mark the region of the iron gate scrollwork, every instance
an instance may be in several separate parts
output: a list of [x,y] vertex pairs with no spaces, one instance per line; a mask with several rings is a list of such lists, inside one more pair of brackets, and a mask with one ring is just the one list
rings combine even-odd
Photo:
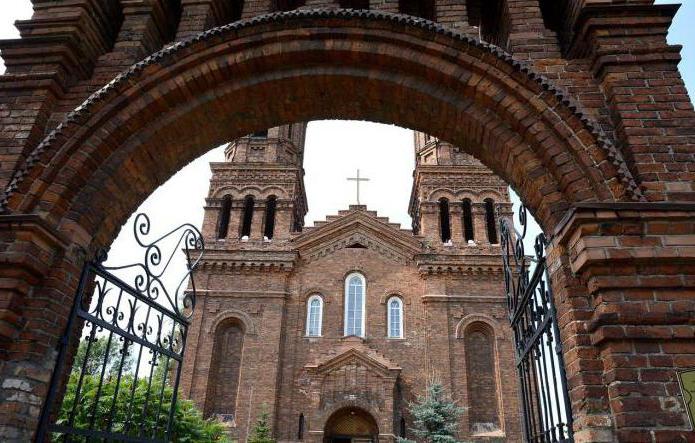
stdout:
[[[170,441],[189,322],[195,305],[195,286],[192,273],[203,253],[204,245],[200,231],[192,225],[184,224],[151,241],[146,239],[150,234],[150,219],[144,214],[137,214],[133,224],[134,238],[139,248],[144,248],[144,260],[140,263],[113,267],[105,266],[106,254],[102,251],[84,266],[65,333],[60,340],[57,359],[35,441],[126,441],[137,442]],[[184,249],[187,269],[182,278],[172,276],[171,269],[176,252]],[[164,247],[171,248],[170,254],[163,254]]]
[[525,440],[529,442],[573,442],[572,417],[561,343],[552,291],[548,281],[545,251],[546,237],[540,233],[535,239],[533,256],[526,256],[524,242],[528,227],[526,207],[519,210],[520,233],[509,220],[502,218],[500,222],[506,293],[510,322],[515,336],[516,363],[520,386]]

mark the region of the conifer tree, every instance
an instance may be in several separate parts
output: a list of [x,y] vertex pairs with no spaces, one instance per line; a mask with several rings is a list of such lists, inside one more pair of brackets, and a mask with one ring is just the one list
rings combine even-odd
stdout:
[[[426,395],[418,397],[417,402],[410,404],[410,413],[415,418],[414,427],[410,429],[419,442],[432,443],[461,443],[455,438],[459,419],[464,409],[458,406],[448,398],[443,386],[440,382],[433,381],[428,385]],[[399,438],[399,443],[414,443],[413,440]]]
[[269,421],[269,414],[264,406],[262,411],[259,417],[249,438],[248,439],[248,443],[275,443],[275,441],[272,437]]

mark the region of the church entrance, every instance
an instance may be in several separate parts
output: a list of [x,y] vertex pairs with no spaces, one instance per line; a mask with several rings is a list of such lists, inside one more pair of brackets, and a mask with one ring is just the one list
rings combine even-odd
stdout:
[[358,408],[345,408],[337,411],[329,418],[325,427],[324,434],[324,443],[377,443],[379,431],[375,419],[367,412]]

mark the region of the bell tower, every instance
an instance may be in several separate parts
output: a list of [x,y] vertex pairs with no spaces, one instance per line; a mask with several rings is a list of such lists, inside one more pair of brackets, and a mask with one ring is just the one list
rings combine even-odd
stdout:
[[302,167],[306,128],[306,123],[295,123],[253,133],[232,142],[225,147],[225,162],[211,163],[212,175],[209,192],[206,203],[203,227],[203,235],[207,241],[225,240],[229,241],[270,243],[288,239],[292,232],[300,232],[304,224],[304,217],[307,211],[307,202],[303,179],[304,172]]
[[467,154],[460,148],[421,132],[414,132],[416,164],[409,208],[409,212],[413,220],[413,229],[415,233],[424,236],[432,246],[457,247],[498,245],[500,241],[499,226],[499,217],[512,217],[512,209],[507,184],[474,158]]

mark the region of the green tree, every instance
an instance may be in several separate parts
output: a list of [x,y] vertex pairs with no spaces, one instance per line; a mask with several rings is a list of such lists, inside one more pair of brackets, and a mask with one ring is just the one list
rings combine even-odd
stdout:
[[[131,437],[144,436],[164,439],[174,392],[169,383],[163,376],[166,371],[166,358],[159,358],[150,380],[150,369],[141,368],[137,380],[134,372],[108,373],[101,380],[101,367],[93,372],[89,357],[87,368],[83,374],[80,369],[74,369],[70,375],[56,424],[67,425],[79,429],[91,429],[124,434]],[[171,441],[180,443],[197,442],[227,442],[224,424],[214,419],[205,420],[199,409],[190,401],[179,398],[176,402],[171,430]],[[86,355],[86,351],[78,349],[77,355]],[[79,347],[86,347],[86,342],[82,342]],[[55,434],[54,441],[61,440]]]
[[[78,349],[75,355],[72,371],[78,373],[82,371],[83,366],[86,374],[93,375],[99,375],[104,365],[106,365],[106,375],[115,375],[119,370],[122,365],[122,372],[127,373],[132,371],[134,364],[134,359],[132,351],[133,345],[129,342],[125,342],[112,337],[110,342],[107,336],[95,337],[89,347],[89,338],[79,343]],[[124,343],[130,344],[124,346]],[[125,349],[125,357],[123,354]]]
[[[426,395],[418,397],[417,402],[410,404],[410,413],[415,418],[414,427],[410,429],[419,440],[428,443],[460,443],[455,436],[457,431],[459,419],[464,410],[449,399],[442,384],[438,382],[432,382],[428,385]],[[414,443],[413,440],[398,438],[399,443]]]
[[266,409],[265,404],[261,413],[248,440],[248,443],[275,443],[275,441],[272,437],[269,421],[269,414]]

